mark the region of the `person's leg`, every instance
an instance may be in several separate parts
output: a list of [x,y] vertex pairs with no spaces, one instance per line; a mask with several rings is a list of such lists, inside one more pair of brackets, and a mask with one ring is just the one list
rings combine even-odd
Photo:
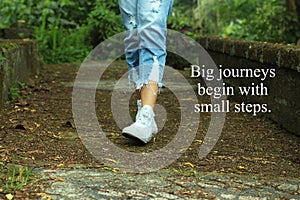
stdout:
[[139,37],[140,41],[139,68],[139,76],[138,87],[141,86],[141,93],[142,105],[150,105],[153,109],[156,102],[158,92],[158,88],[162,85],[162,80],[166,59],[166,46],[167,18],[172,6],[173,0],[138,0],[137,18]]
[[[129,73],[128,77],[130,83],[136,84],[136,82],[138,78],[138,69],[137,69],[139,65],[139,38],[137,33],[137,26],[138,28],[136,17],[137,19],[137,0],[119,0],[119,5],[122,18],[123,25],[126,31],[126,35],[124,39],[126,58]],[[141,94],[140,90],[136,90],[136,96],[139,101],[141,98]]]
[[148,84],[142,87],[141,92],[141,98],[142,108],[145,105],[150,105],[152,108],[153,109],[155,105],[157,99],[158,87],[158,83],[156,82],[148,81]]
[[153,135],[157,133],[157,127],[155,122],[153,109],[157,98],[158,89],[161,84],[166,58],[166,20],[172,4],[172,0],[138,0],[137,13],[137,18],[139,42],[139,56],[138,79],[136,85],[136,89],[141,91],[142,108],[138,113],[136,122],[122,130],[124,136],[137,138],[145,143],[149,142]]

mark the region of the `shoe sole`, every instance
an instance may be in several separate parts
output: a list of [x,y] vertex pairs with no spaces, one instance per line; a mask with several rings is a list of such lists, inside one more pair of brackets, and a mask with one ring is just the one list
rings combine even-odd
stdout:
[[139,138],[132,135],[128,133],[124,132],[123,131],[122,135],[127,138],[133,141],[144,144],[148,144],[147,143]]

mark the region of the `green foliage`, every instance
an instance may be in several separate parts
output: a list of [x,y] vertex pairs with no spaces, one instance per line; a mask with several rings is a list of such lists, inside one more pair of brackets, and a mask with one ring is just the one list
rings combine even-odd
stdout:
[[92,49],[92,45],[96,46],[99,43],[111,36],[124,30],[123,29],[119,12],[118,1],[114,0],[110,1],[98,0],[94,2],[78,1],[77,3],[73,3],[73,1],[58,2],[47,0],[49,1],[44,1],[40,22],[41,26],[37,26],[35,30],[35,35],[39,42],[39,48],[44,62],[49,63],[76,62],[80,62],[87,56],[88,52]]
[[43,59],[45,63],[52,63],[75,62],[81,62],[87,54],[91,48],[87,43],[87,31],[86,27],[77,25],[74,21],[66,20],[66,12],[64,9],[65,6],[70,6],[75,5],[69,1],[63,1],[59,3],[51,1],[44,1],[43,10],[41,17],[41,26],[35,28],[35,36],[39,43],[40,54]]
[[91,47],[87,42],[87,34],[88,36],[87,28],[83,27],[79,27],[75,29],[68,28],[64,28],[56,24],[55,27],[48,29],[36,28],[35,33],[36,37],[39,42],[39,51],[40,55],[45,63],[53,63],[76,62],[81,62],[87,55],[91,48]]
[[[223,31],[224,27],[231,26],[237,21],[238,22],[246,18],[249,18],[250,15],[255,12],[257,0],[221,0],[223,1],[215,0],[210,1],[201,1],[202,5],[200,9],[198,4],[197,9],[206,13],[202,16],[204,25],[205,26],[203,32],[210,34],[218,34]],[[200,15],[202,14],[197,13]]]
[[[297,17],[287,12],[285,2],[283,1],[270,0],[268,1],[261,1],[254,12],[249,14],[248,19],[246,16],[241,19],[237,19],[231,22],[229,26],[225,27],[224,32],[224,36],[229,36],[252,40],[289,43],[295,42],[300,35],[300,31],[299,27],[294,27],[290,25],[297,21]],[[296,31],[296,35],[292,34]]]
[[196,5],[193,10],[195,22],[194,23],[193,28],[202,34],[228,36],[243,39],[265,41],[287,43],[295,43],[300,36],[300,30],[298,18],[295,14],[287,11],[285,0],[268,0],[264,1],[256,0],[203,0],[199,1],[195,1]]
[[6,193],[14,192],[19,190],[30,183],[36,182],[38,180],[37,179],[33,177],[33,175],[32,170],[27,167],[18,167],[12,166],[14,167],[4,166],[0,165],[0,185],[2,189],[3,187],[3,192]]
[[[76,1],[68,0],[45,0],[41,1],[37,0],[2,0],[0,3],[0,28],[6,28],[20,20],[26,21],[27,25],[34,29],[34,37],[39,41],[39,51],[45,63],[80,62],[85,58],[92,47],[97,45],[104,40],[115,34],[123,31],[118,3],[118,0],[80,0]],[[227,36],[245,39],[289,43],[295,43],[300,36],[300,32],[299,19],[292,12],[288,12],[285,4],[285,0],[268,0],[264,1],[258,0],[195,0],[191,1],[175,1],[173,9],[168,21],[168,27],[180,31],[184,30],[186,34],[192,37],[196,37],[200,35],[214,35]],[[3,55],[0,59],[4,60]]]
[[25,0],[2,0],[0,3],[0,14],[1,12],[0,19],[0,28],[6,28],[10,26],[13,23],[20,19],[20,16],[26,15],[26,13],[30,13],[31,8],[25,5]]
[[3,61],[7,59],[2,55],[0,53],[0,61]]
[[115,34],[123,31],[119,9],[118,0],[100,0],[92,1],[80,0],[76,1],[68,0],[61,0],[57,1],[51,0],[2,0],[0,3],[0,28],[4,28],[8,27],[19,20],[25,20],[29,26],[34,29],[34,37],[39,41],[39,51],[42,58],[45,63],[80,62],[87,56],[93,45],[95,46],[107,38]]
[[7,42],[1,42],[0,45],[0,61],[2,61],[6,60],[5,55],[5,53],[9,51],[10,49],[17,48],[19,45],[15,43],[9,41]]
[[21,97],[20,93],[21,95],[20,91],[25,89],[27,86],[27,84],[26,83],[16,82],[9,88],[9,95],[8,95],[10,100],[14,100]]
[[0,51],[4,53],[5,53],[12,49],[19,47],[20,46],[16,43],[8,41],[9,42],[1,42],[0,45]]
[[123,27],[120,13],[118,4],[118,0],[113,0],[109,1],[105,0],[97,0],[92,10],[89,14],[87,21],[87,23],[91,31],[90,32],[92,36],[92,42],[94,46],[103,41],[109,37],[114,35],[123,31]]
[[29,26],[40,26],[42,23],[45,15],[49,15],[46,22],[52,24],[55,22],[57,17],[60,16],[61,24],[73,26],[85,20],[92,6],[91,1],[80,0],[76,1],[66,0],[61,0],[57,1],[51,0],[45,0],[41,1],[37,0],[2,0],[0,3],[0,28],[7,27],[14,23],[18,20],[25,20]]
[[25,20],[30,27],[34,28],[34,35],[39,43],[39,52],[45,63],[79,62],[83,60],[91,48],[88,37],[89,35],[87,27],[84,23],[93,5],[92,3],[81,0],[78,1],[64,0],[57,1],[51,0],[40,1],[36,0],[4,0],[0,2],[0,11],[2,15],[0,17],[0,27],[7,27],[19,20]]
[[9,88],[9,99],[12,100],[13,100],[20,97],[20,91],[18,87],[13,86]]
[[175,1],[173,7],[172,12],[169,17],[168,20],[168,28],[170,28],[177,31],[183,32],[187,35],[191,37],[195,38],[200,35],[199,34],[191,29],[193,26],[193,28],[195,31],[194,20],[190,20],[193,18],[193,14],[194,13],[190,12],[193,5],[193,1],[187,1],[189,2],[181,1]]

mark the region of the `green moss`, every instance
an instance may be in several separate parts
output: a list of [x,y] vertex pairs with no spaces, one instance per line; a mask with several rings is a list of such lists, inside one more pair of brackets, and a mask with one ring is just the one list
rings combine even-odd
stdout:
[[0,51],[2,54],[7,52],[12,49],[18,48],[19,46],[20,45],[16,43],[11,41],[0,41]]

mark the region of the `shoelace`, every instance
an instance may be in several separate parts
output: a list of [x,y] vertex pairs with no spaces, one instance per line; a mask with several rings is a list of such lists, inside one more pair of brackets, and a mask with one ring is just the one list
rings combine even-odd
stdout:
[[147,110],[141,110],[142,112],[139,116],[138,120],[141,124],[146,125],[148,125],[151,119],[150,114],[151,113]]

